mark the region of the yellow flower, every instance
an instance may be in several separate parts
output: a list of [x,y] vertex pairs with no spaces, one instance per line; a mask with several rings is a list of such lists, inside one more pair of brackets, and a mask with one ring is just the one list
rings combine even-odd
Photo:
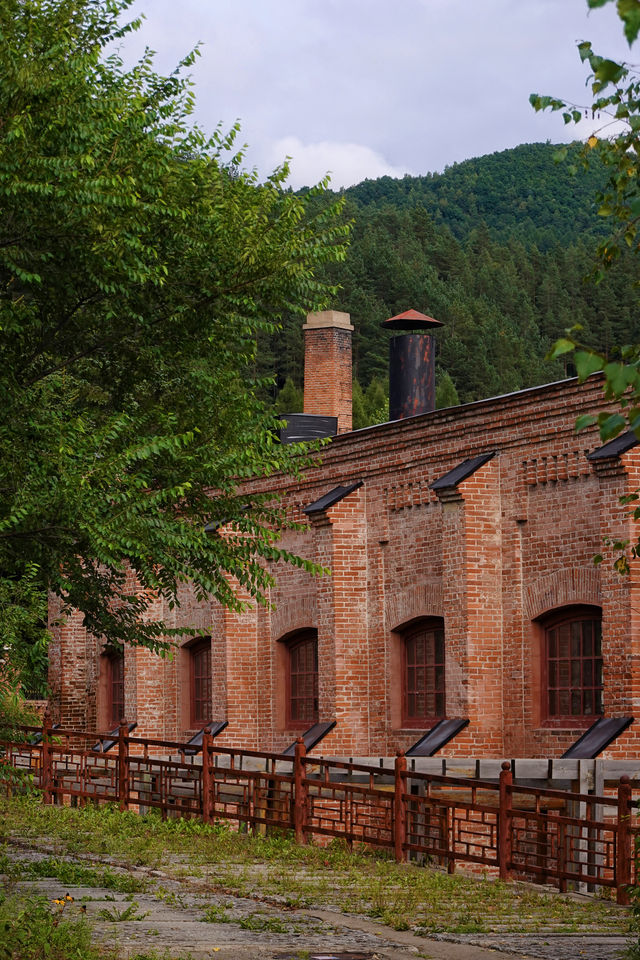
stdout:
[[592,135],[588,138],[587,143],[592,150],[598,143],[598,138],[594,135]]

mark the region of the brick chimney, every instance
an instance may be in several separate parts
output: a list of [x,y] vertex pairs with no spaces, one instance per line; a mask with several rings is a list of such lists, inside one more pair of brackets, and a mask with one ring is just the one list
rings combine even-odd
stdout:
[[349,314],[331,310],[308,314],[303,328],[305,335],[304,402],[304,413],[337,417],[337,433],[344,433],[352,430],[352,330]]

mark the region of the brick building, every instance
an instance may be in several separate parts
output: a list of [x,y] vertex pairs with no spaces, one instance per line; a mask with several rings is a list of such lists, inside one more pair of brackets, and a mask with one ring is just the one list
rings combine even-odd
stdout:
[[[640,601],[637,571],[622,579],[609,564],[593,565],[604,537],[632,538],[632,526],[618,498],[640,486],[640,447],[628,436],[601,447],[596,431],[574,434],[575,418],[603,405],[600,381],[564,381],[458,407],[419,414],[361,430],[351,431],[351,328],[348,315],[330,311],[307,318],[304,413],[337,418],[338,434],[302,480],[288,483],[285,501],[309,529],[284,533],[284,546],[331,569],[331,576],[315,577],[284,563],[277,568],[272,609],[254,608],[240,615],[209,604],[196,604],[186,588],[180,610],[155,610],[171,624],[203,627],[207,638],[184,644],[172,660],[163,660],[143,649],[127,649],[123,658],[109,657],[76,616],[57,629],[50,656],[53,715],[70,725],[106,729],[121,716],[138,722],[138,734],[181,740],[212,718],[229,720],[220,744],[272,750],[283,748],[316,720],[338,721],[318,750],[326,755],[389,755],[412,744],[442,716],[468,718],[469,724],[443,751],[444,755],[558,757],[597,716],[635,716],[640,695]],[[610,746],[607,756],[628,757],[637,750],[635,723]],[[258,482],[259,489],[277,489],[283,478]]]

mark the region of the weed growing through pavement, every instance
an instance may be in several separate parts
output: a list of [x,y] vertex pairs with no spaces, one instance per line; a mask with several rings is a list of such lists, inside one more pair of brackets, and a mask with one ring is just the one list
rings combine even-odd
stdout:
[[17,860],[9,863],[8,874],[11,878],[23,880],[45,878],[57,878],[64,886],[76,886],[99,887],[123,893],[132,893],[143,892],[148,886],[147,882],[124,872],[116,872],[108,867],[100,868],[89,867],[79,863],[54,857],[45,857],[35,861]]
[[126,908],[121,909],[115,908],[111,909],[105,908],[99,911],[98,915],[100,919],[112,922],[117,922],[140,921],[144,919],[149,915],[149,911],[141,913],[138,911],[139,905],[136,901],[132,901]]

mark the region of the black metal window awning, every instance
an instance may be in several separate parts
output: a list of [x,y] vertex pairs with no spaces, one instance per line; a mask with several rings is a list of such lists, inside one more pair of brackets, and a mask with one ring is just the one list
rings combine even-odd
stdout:
[[188,740],[184,754],[190,756],[197,754],[202,748],[204,733],[209,733],[213,739],[220,734],[229,725],[226,719],[221,721],[212,721],[207,724]]
[[431,490],[438,491],[453,489],[470,477],[473,473],[490,460],[496,455],[497,451],[494,450],[475,457],[467,459],[462,462],[429,485]]
[[[119,735],[119,726],[108,732],[108,736],[100,740],[92,747],[92,751],[104,753],[110,750],[118,743]],[[131,733],[137,726],[137,722],[134,721],[127,724],[128,732]]]
[[[302,737],[305,747],[307,753],[323,739],[336,725],[337,720],[318,722],[305,731]],[[283,756],[295,756],[295,751],[296,741],[282,752]]]
[[630,726],[634,719],[633,717],[627,717],[609,718],[601,717],[592,724],[571,746],[562,756],[562,759],[594,759],[622,733]]
[[303,512],[309,515],[323,512],[338,502],[363,485],[363,481],[360,480],[344,486],[338,486],[334,488],[320,498],[303,509]]
[[448,718],[439,721],[424,735],[406,751],[406,757],[430,757],[443,747],[467,726],[470,722],[468,718]]

